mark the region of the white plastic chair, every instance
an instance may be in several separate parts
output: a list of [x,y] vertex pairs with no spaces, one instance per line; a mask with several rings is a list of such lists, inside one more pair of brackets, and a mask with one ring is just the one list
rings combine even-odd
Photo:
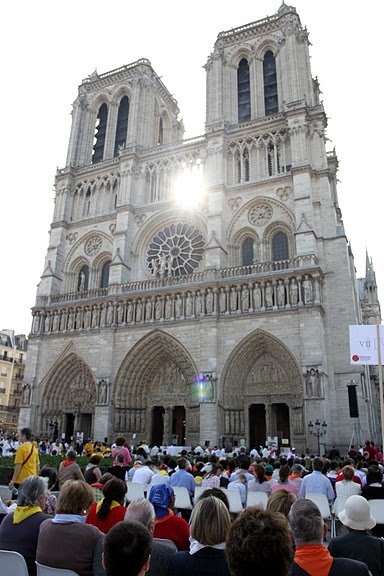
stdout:
[[194,494],[194,503],[195,505],[198,501],[201,495],[206,489],[201,486],[196,486]]
[[335,526],[335,517],[331,510],[329,502],[327,497],[325,494],[307,493],[305,496],[305,498],[310,500],[315,503],[318,507],[321,513],[323,520],[329,520],[331,527],[330,533],[331,538],[335,537],[336,533]]
[[192,506],[190,497],[188,489],[184,487],[181,487],[173,486],[173,488],[175,496],[175,502],[174,507],[178,509],[192,509]]
[[20,553],[13,551],[4,550],[0,550],[0,574],[7,576],[28,576],[28,570],[26,562],[24,558]]
[[144,490],[142,484],[135,482],[126,482],[127,488],[127,492],[125,496],[125,500],[128,502],[144,498],[145,497]]
[[382,499],[371,499],[373,500],[369,500],[369,503],[371,511],[372,516],[375,518],[377,524],[384,524],[384,500]]
[[176,545],[173,541],[169,539],[157,538],[153,538],[153,542],[156,543],[154,542],[161,544],[170,548],[171,549],[176,553],[178,550]]
[[37,572],[37,576],[79,576],[78,573],[68,569],[50,567],[39,563],[36,561]]
[[266,509],[267,504],[268,500],[268,495],[264,492],[258,492],[248,491],[247,496],[247,498],[246,507],[253,506],[257,506],[261,508]]
[[239,491],[236,489],[232,490],[229,490],[225,488],[221,488],[222,491],[226,494],[229,504],[229,509],[230,513],[237,514],[243,512],[243,508]]

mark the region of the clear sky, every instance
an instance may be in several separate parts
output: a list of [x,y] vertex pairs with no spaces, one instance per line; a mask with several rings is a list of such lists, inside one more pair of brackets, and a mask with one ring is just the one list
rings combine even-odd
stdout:
[[[0,306],[0,329],[8,328],[28,335],[31,324],[30,310],[35,300],[36,287],[42,273],[53,209],[55,167],[64,167],[71,122],[71,106],[77,95],[77,87],[96,67],[99,74],[144,57],[150,60],[154,69],[178,102],[186,131],[185,138],[204,133],[205,109],[205,63],[220,32],[275,14],[280,5],[280,0],[211,0],[188,2],[147,0],[142,2],[117,0],[109,2],[98,0],[14,0],[3,3],[0,42],[2,58],[1,121],[1,149],[2,187],[0,215],[2,243]],[[384,1],[378,0],[365,2],[334,0],[297,0],[292,2],[309,32],[312,75],[318,77],[328,121],[328,150],[335,146],[339,161],[339,181],[338,194],[347,236],[351,242],[358,276],[365,273],[365,250],[372,258],[384,306],[384,262],[380,248],[379,231],[383,221],[379,196],[383,124],[382,101],[382,24],[384,17]]]

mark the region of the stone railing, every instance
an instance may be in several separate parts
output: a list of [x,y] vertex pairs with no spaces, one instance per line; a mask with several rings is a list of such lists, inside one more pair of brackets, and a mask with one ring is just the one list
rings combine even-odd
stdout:
[[322,301],[322,275],[309,256],[307,261],[296,262],[295,271],[289,267],[294,261],[286,261],[278,270],[274,267],[279,263],[273,263],[272,270],[255,272],[254,266],[209,271],[193,274],[191,278],[183,277],[179,284],[174,283],[178,278],[162,278],[140,283],[133,283],[101,290],[98,295],[94,294],[89,299],[76,297],[73,301],[67,299],[68,295],[61,296],[61,307],[56,300],[60,297],[41,299],[33,312],[32,335],[90,330],[108,327],[115,327],[201,319],[205,317],[216,316],[226,317],[275,311],[281,312],[306,306],[320,305]]

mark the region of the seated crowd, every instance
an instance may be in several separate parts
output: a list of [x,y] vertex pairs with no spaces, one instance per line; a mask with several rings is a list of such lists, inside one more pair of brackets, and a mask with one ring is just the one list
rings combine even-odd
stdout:
[[[111,449],[113,464],[104,474],[100,454],[91,452],[84,472],[78,464],[76,451],[70,447],[58,468],[44,467],[38,476],[29,476],[19,485],[16,504],[3,506],[4,516],[0,526],[0,550],[17,550],[25,559],[30,576],[36,576],[36,562],[50,567],[70,569],[80,576],[139,576],[147,573],[151,576],[242,576],[253,569],[279,576],[297,575],[330,576],[338,574],[384,576],[384,540],[374,535],[382,535],[383,525],[376,525],[369,504],[370,499],[384,499],[383,466],[369,454],[350,454],[345,458],[298,457],[294,454],[266,456],[254,450],[248,455],[243,447],[237,453],[225,456],[215,453],[182,454],[177,460],[173,455],[153,453],[146,446],[132,454],[119,437]],[[327,538],[328,527],[318,506],[307,495],[322,494],[336,518],[340,536]],[[175,487],[185,487],[189,495],[192,511],[175,509]],[[146,497],[129,501],[126,496],[129,482],[140,484]],[[232,491],[238,492],[243,511],[235,514],[230,509],[229,496]],[[249,504],[252,493],[262,493],[266,503],[255,507]]]

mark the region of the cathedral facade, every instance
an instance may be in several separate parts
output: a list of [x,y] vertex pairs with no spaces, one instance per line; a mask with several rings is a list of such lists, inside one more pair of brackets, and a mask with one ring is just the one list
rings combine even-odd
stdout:
[[[185,141],[177,104],[146,58],[103,74],[93,73],[81,83],[74,105],[66,166],[57,172],[55,206],[45,264],[35,302],[25,379],[32,392],[20,411],[20,423],[30,425],[36,434],[48,434],[53,422],[67,438],[79,432],[100,440],[122,434],[128,439],[145,439],[152,444],[264,444],[268,438],[278,438],[279,445],[316,450],[317,441],[310,423],[328,424],[321,443],[348,446],[356,425],[348,410],[348,386],[355,381],[362,437],[377,437],[376,385],[364,368],[350,366],[348,325],[364,322],[350,246],[347,242],[337,196],[337,156],[325,148],[327,119],[320,97],[319,82],[311,76],[308,34],[294,8],[283,4],[275,15],[219,34],[205,67],[207,82],[205,134]],[[198,204],[186,207],[176,201],[179,195]],[[378,315],[377,297],[370,309]]]

